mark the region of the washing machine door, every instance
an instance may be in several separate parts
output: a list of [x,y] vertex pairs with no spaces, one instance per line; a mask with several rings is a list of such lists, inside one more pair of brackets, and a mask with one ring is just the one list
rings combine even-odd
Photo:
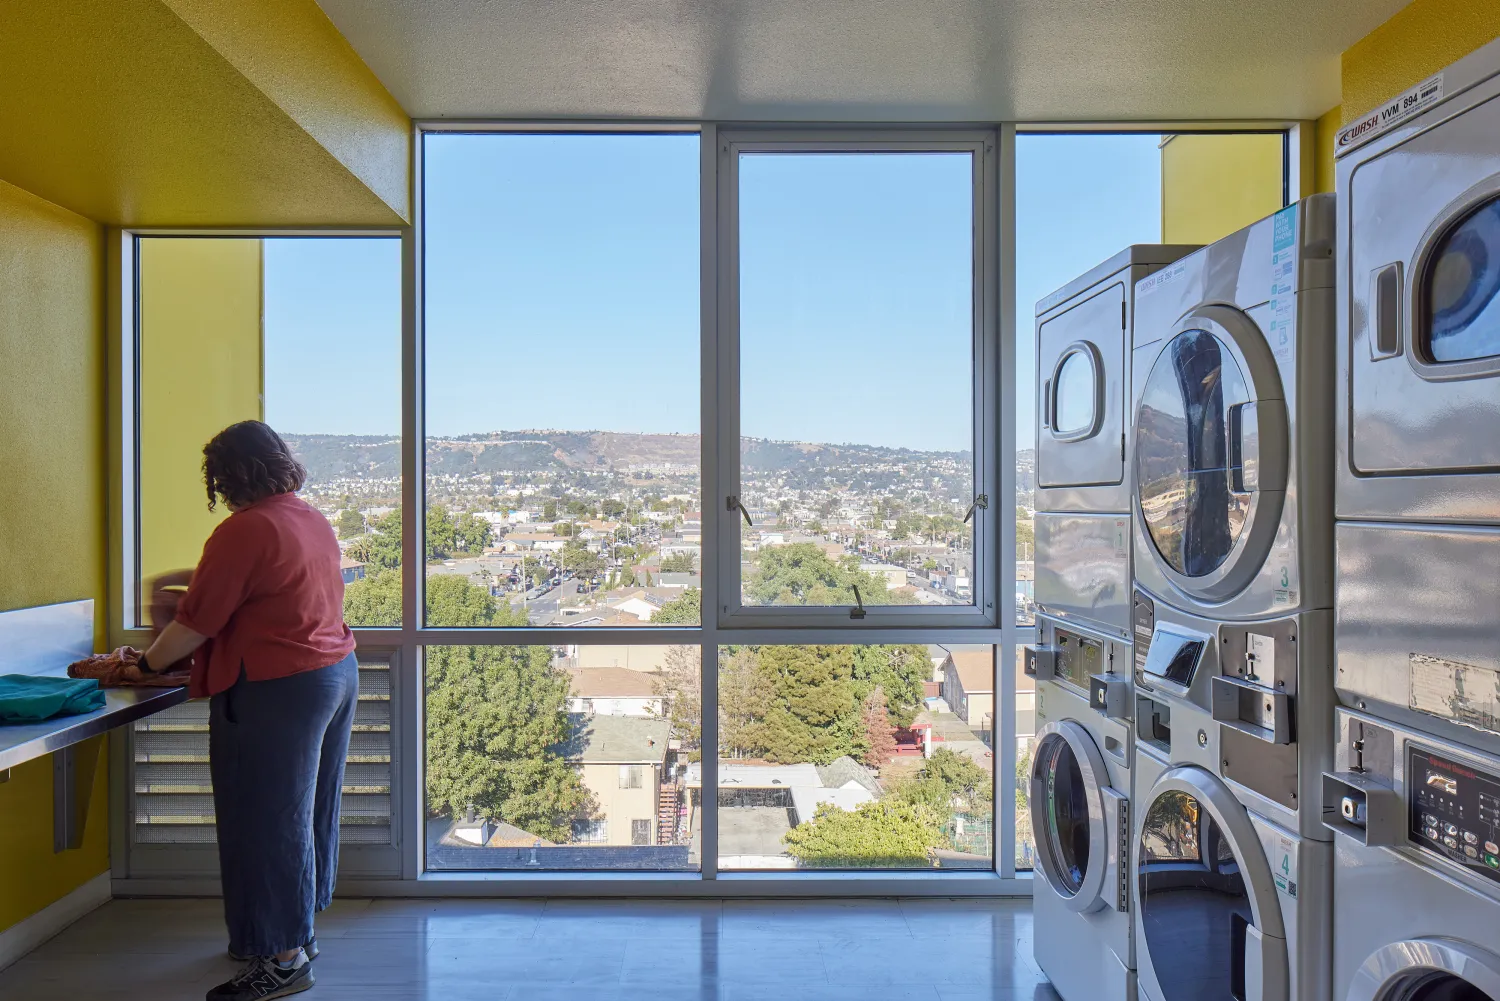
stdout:
[[1124,481],[1124,453],[1122,442],[1127,405],[1124,396],[1125,333],[1124,329],[1125,285],[1121,280],[1042,323],[1038,330],[1038,356],[1042,388],[1038,401],[1039,417],[1037,464],[1038,485],[1043,488],[1115,485]]
[[1029,790],[1038,861],[1037,867],[1048,884],[1072,911],[1087,912],[1109,907],[1122,911],[1127,909],[1126,887],[1120,877],[1120,831],[1127,825],[1128,797],[1112,788],[1104,759],[1087,729],[1073,720],[1047,723],[1038,734],[1034,748]]
[[1270,867],[1246,811],[1217,777],[1198,767],[1182,766],[1165,771],[1139,805],[1135,866],[1137,885],[1138,973],[1163,1001],[1283,1001],[1288,997],[1288,957],[1283,920]]
[[1144,382],[1135,423],[1136,510],[1156,563],[1172,584],[1189,596],[1219,602],[1241,591],[1263,567],[1275,537],[1287,481],[1288,439],[1286,406],[1277,364],[1257,324],[1240,310],[1216,305],[1199,307],[1182,319],[1160,349]]
[[1356,972],[1344,1001],[1500,1001],[1500,957],[1485,949],[1454,940],[1425,938],[1390,943],[1371,955]]

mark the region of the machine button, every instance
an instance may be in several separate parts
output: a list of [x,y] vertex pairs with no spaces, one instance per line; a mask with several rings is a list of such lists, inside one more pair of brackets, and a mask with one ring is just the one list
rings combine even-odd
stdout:
[[1468,858],[1474,859],[1478,859],[1478,851],[1474,846],[1465,845],[1463,851]]
[[1462,836],[1465,843],[1471,845],[1478,845],[1478,837],[1473,831],[1464,831]]
[[1423,816],[1423,823],[1427,826],[1435,827],[1439,822],[1438,818],[1434,815],[1430,813],[1425,813]]
[[1430,840],[1435,841],[1439,841],[1439,833],[1436,827],[1428,827],[1424,828],[1423,835]]
[[1492,853],[1490,854],[1486,854],[1484,858],[1485,864],[1494,869],[1500,869],[1500,857]]
[[1486,841],[1484,847],[1486,852],[1492,855],[1500,855],[1500,846],[1497,846],[1495,842],[1490,841]]
[[1458,848],[1457,838],[1445,836],[1442,840],[1443,844],[1450,849],[1456,851]]
[[1446,835],[1457,838],[1459,831],[1456,825],[1450,822],[1443,825],[1443,830]]

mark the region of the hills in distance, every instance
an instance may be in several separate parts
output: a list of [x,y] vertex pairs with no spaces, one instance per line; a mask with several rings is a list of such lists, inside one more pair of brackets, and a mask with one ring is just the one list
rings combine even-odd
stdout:
[[[673,469],[684,472],[698,467],[701,443],[698,434],[655,434],[597,431],[521,430],[428,439],[428,473],[460,476],[503,472],[534,473],[584,471],[617,473],[643,469]],[[761,472],[814,475],[820,470],[866,466],[928,466],[935,471],[969,465],[969,452],[928,451],[868,445],[791,442],[744,438],[741,443],[744,468]],[[283,435],[316,482],[344,478],[390,478],[400,476],[400,440],[384,436],[287,434]],[[1028,480],[1033,456],[1029,448],[1018,455],[1018,463]]]

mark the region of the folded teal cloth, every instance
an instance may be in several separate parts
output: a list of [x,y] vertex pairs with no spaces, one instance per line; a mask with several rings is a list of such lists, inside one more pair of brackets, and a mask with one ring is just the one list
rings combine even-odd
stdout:
[[9,674],[0,676],[0,723],[19,723],[38,722],[58,716],[83,714],[104,708],[106,702],[105,692],[99,688],[97,679],[77,679],[60,677]]

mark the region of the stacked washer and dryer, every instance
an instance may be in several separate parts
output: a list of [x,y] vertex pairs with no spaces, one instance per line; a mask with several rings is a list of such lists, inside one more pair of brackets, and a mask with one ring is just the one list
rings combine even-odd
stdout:
[[1136,998],[1129,884],[1129,796],[1133,737],[1130,719],[1130,481],[1128,461],[1130,417],[1130,330],[1136,282],[1196,249],[1190,246],[1131,246],[1038,303],[1036,331],[1038,391],[1035,578],[1039,643],[1027,648],[1027,671],[1036,677],[1037,731],[1029,783],[1032,823],[1037,849],[1033,942],[1038,964],[1065,1000],[1130,1001]]
[[1137,285],[1133,344],[1135,581],[1131,617],[1135,637],[1132,880],[1135,898],[1135,953],[1139,994],[1152,1001],[1320,1001],[1329,995],[1332,836],[1321,823],[1321,775],[1332,757],[1333,441],[1334,207],[1331,194],[1303,200],[1166,268]]
[[1340,327],[1337,414],[1337,574],[1335,636],[1337,676],[1336,761],[1326,780],[1324,807],[1335,838],[1334,994],[1338,1001],[1500,1001],[1500,47],[1498,40],[1452,66],[1374,120],[1397,122],[1341,155],[1337,171],[1341,242],[1338,293]]

